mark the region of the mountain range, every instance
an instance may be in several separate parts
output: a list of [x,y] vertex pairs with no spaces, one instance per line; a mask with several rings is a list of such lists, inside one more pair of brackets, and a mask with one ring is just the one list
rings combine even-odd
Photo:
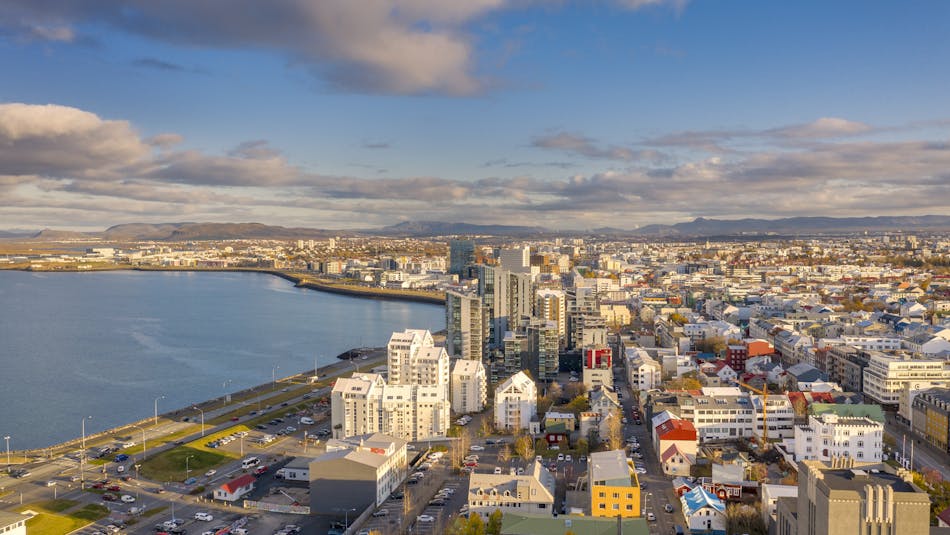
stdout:
[[605,227],[584,231],[554,231],[535,226],[487,225],[433,221],[408,221],[381,228],[350,231],[273,226],[256,223],[201,223],[191,222],[152,224],[142,223],[119,224],[100,232],[79,232],[46,229],[31,235],[19,230],[12,232],[0,232],[0,239],[29,239],[45,241],[80,240],[85,238],[113,242],[148,240],[161,241],[186,241],[244,239],[318,239],[336,236],[426,237],[435,236],[497,236],[524,238],[560,235],[593,235],[624,237],[665,237],[688,238],[769,235],[797,236],[892,231],[927,231],[950,230],[950,216],[942,215],[921,216],[892,216],[839,218],[827,217],[796,217],[771,220],[761,219],[724,220],[701,218],[688,222],[665,225],[654,224],[631,230]]

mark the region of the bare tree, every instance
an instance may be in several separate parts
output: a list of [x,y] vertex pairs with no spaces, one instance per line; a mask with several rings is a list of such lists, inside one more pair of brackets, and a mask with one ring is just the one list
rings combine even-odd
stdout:
[[463,459],[471,446],[472,438],[471,432],[466,428],[462,428],[459,433],[457,439],[452,442],[449,451],[449,459],[453,467],[459,467]]
[[481,436],[487,436],[492,434],[494,430],[493,428],[494,426],[491,417],[487,417],[482,419],[479,430]]
[[511,460],[511,448],[506,444],[499,448],[497,453],[497,457],[499,464],[506,463]]

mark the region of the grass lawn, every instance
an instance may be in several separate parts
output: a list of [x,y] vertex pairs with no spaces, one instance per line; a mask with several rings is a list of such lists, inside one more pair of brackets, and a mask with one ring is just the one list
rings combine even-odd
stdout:
[[251,431],[246,425],[240,424],[225,429],[216,433],[210,434],[185,444],[186,447],[207,452],[221,454],[233,458],[238,458],[238,454],[221,449],[209,448],[204,445],[217,439],[225,437],[239,431]]
[[160,507],[151,508],[147,509],[141,513],[141,517],[150,517],[158,514],[168,509],[168,506],[158,506]]
[[141,464],[140,473],[142,477],[156,481],[182,481],[186,479],[185,471],[186,459],[190,457],[188,464],[190,471],[190,476],[197,477],[209,469],[217,467],[235,458],[228,455],[224,455],[213,450],[206,451],[187,446],[180,446],[151,457]]
[[78,529],[88,524],[88,521],[70,517],[48,513],[40,513],[35,516],[26,522],[26,526],[30,535],[62,535]]
[[71,508],[79,504],[79,501],[64,499],[56,499],[36,503],[31,505],[30,508],[35,509],[39,509],[46,512],[53,513],[59,513]]
[[[273,396],[262,401],[261,408],[268,405],[274,406],[307,393],[322,386],[308,384],[300,387],[289,387],[288,392],[278,392]],[[215,418],[205,421],[212,425],[217,425],[228,422],[232,417],[245,415],[253,410],[257,410],[257,404],[251,404],[247,405],[238,405],[231,411]],[[301,406],[316,402],[319,398],[315,397],[311,400],[306,400],[298,406]],[[269,416],[262,421],[269,421],[273,416]],[[287,407],[288,411],[294,407]]]
[[105,506],[97,504],[88,504],[78,510],[73,512],[69,516],[75,518],[85,520],[92,522],[109,516],[110,510]]

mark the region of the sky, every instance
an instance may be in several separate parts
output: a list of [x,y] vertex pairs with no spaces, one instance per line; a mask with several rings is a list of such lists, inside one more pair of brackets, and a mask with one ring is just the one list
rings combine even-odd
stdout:
[[3,0],[0,9],[0,229],[101,229],[128,222],[247,222],[330,229],[372,228],[418,220],[537,226],[568,230],[620,228],[712,218],[950,214],[950,2],[929,1],[487,0]]

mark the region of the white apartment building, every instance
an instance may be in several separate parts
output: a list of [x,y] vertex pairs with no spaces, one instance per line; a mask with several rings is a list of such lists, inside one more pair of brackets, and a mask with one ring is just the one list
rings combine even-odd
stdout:
[[485,314],[480,296],[451,291],[446,291],[446,351],[450,356],[465,359],[479,359],[483,356],[485,337],[487,330],[483,322]]
[[741,396],[686,396],[680,400],[680,417],[691,422],[696,429],[698,438],[701,443],[707,440],[726,439],[741,437],[755,437],[755,410],[747,395]]
[[879,352],[870,352],[869,362],[863,373],[863,381],[864,393],[870,400],[883,405],[899,405],[901,394],[905,384],[909,382],[946,381],[950,379],[950,361],[942,359],[924,358],[916,358],[909,354],[887,354]]
[[[768,440],[781,440],[793,437],[795,428],[795,412],[789,398],[784,395],[774,395],[769,397],[765,403],[765,417],[768,428]],[[763,431],[763,397],[756,395],[750,395],[751,402],[755,410],[754,414],[755,436],[761,436]]]
[[662,382],[662,365],[648,354],[643,348],[632,347],[624,349],[624,363],[628,376],[628,380],[631,388],[641,391],[647,391],[659,388]]
[[338,439],[372,433],[382,433],[408,441],[415,441],[444,437],[449,427],[451,407],[445,386],[437,385],[387,385],[379,374],[356,374],[352,378],[339,378],[331,393],[331,416],[333,437]]
[[486,520],[496,509],[506,513],[550,515],[554,509],[555,489],[556,482],[554,474],[542,466],[540,462],[535,461],[524,475],[472,473],[469,479],[467,502],[471,514],[480,514]]
[[796,461],[809,460],[829,461],[834,457],[850,457],[857,461],[878,462],[882,459],[883,438],[883,424],[868,418],[841,417],[832,413],[809,416],[808,424],[796,426],[794,436],[794,452]]
[[588,391],[600,386],[605,386],[613,388],[614,384],[612,371],[608,368],[590,368],[584,367],[582,370],[582,381]]
[[537,414],[537,389],[535,383],[522,371],[509,378],[496,388],[494,399],[495,416],[494,420],[496,428],[507,430],[528,429],[531,421]]
[[450,380],[450,364],[448,354],[444,348],[435,346],[431,333],[427,330],[407,329],[403,332],[394,332],[387,346],[388,354],[388,380],[390,385],[434,385],[444,387],[447,399]]
[[487,399],[487,373],[480,359],[460,359],[455,361],[452,371],[451,378],[452,411],[461,414],[481,412],[485,407]]

